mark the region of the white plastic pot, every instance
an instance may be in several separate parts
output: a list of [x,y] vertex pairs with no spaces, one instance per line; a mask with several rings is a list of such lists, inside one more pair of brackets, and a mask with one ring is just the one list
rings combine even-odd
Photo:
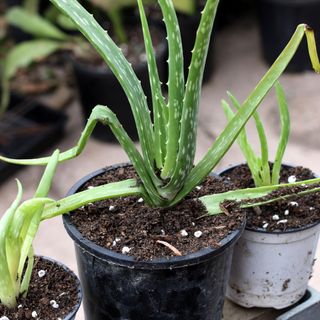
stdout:
[[241,237],[238,241],[235,246],[230,278],[227,290],[227,297],[234,302],[245,307],[260,307],[281,309],[289,306],[298,301],[306,292],[309,279],[312,273],[314,258],[320,230],[320,222],[311,226],[299,229],[291,230],[284,232],[267,232],[262,229],[254,230],[246,229]]

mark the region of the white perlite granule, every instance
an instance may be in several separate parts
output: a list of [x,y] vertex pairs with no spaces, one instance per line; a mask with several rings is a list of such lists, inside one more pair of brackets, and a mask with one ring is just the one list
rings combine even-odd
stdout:
[[38,315],[36,311],[33,311],[31,315],[33,318],[36,318]]
[[196,238],[200,238],[202,235],[203,234],[202,231],[196,231],[194,234],[194,235]]
[[46,275],[46,271],[44,270],[39,270],[38,273],[39,278],[41,278],[45,276]]
[[279,215],[276,214],[272,216],[272,219],[275,220],[279,220],[279,218],[280,220]]
[[126,254],[130,252],[131,249],[128,247],[126,246],[122,248],[122,254]]
[[51,299],[50,304],[54,309],[58,309],[59,308],[59,304],[54,300],[52,300]]
[[182,237],[187,237],[188,236],[188,232],[185,230],[181,230],[180,233]]
[[7,317],[5,316],[1,316],[3,317],[0,317],[0,320],[11,320]]

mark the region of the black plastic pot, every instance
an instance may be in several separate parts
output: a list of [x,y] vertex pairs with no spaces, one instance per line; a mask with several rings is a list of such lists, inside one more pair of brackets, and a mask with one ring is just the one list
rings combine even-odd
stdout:
[[[319,18],[320,12],[320,0],[258,0],[258,13],[261,36],[263,52],[263,56],[269,65],[273,63],[289,41],[298,24],[303,23],[307,23],[311,28],[315,30],[316,34],[320,32],[320,22]],[[304,38],[303,42],[293,59],[287,68],[287,71],[296,72],[312,69],[310,60],[307,49],[307,44]]]
[[[2,119],[0,119],[0,154],[13,158],[33,158],[39,156],[39,154],[56,144],[63,136],[65,127],[67,120],[67,116],[62,112],[48,108],[32,100],[13,95],[10,100],[10,104]],[[0,183],[17,171],[24,167],[2,162],[0,162]]]
[[[93,108],[99,104],[108,106],[117,116],[126,131],[133,140],[138,140],[138,136],[134,120],[128,100],[120,84],[110,69],[106,67],[96,67],[92,65],[83,63],[72,57],[73,68],[85,122],[90,115]],[[133,66],[133,68],[137,76],[140,81],[148,102],[151,106],[152,99],[149,81],[148,67],[146,62]],[[166,69],[167,47],[166,42],[165,41],[159,46],[159,50],[156,54],[156,58],[160,79],[165,79]],[[111,130],[106,126],[98,124],[93,133],[93,137],[103,141],[113,142],[117,142]]]
[[60,262],[57,261],[47,257],[41,256],[42,259],[49,261],[59,266],[64,269],[65,272],[71,274],[71,275],[75,280],[77,285],[78,297],[78,301],[77,303],[72,309],[69,313],[68,315],[64,316],[62,320],[74,320],[79,309],[82,301],[82,290],[80,282],[78,278],[74,273],[73,271],[72,271],[66,266]]
[[[231,264],[232,253],[235,242],[240,236],[243,228],[233,232],[221,241],[221,247],[217,249],[208,248],[187,256],[149,261],[135,261],[132,257],[116,253],[99,246],[83,237],[71,221],[69,215],[64,215],[63,219],[66,230],[74,241],[79,273],[84,293],[84,308],[87,320],[118,320],[122,319],[139,320],[175,320],[179,319],[198,320],[221,320],[225,291]],[[69,195],[75,193],[90,179],[115,167],[110,167],[95,172],[83,178],[69,191]]]

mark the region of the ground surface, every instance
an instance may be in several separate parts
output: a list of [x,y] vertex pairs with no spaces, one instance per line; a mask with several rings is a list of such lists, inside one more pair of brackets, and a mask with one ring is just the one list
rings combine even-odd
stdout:
[[[241,21],[237,24],[223,30],[217,34],[215,48],[215,72],[210,82],[204,86],[201,102],[199,124],[199,137],[197,153],[197,159],[201,158],[225,124],[225,119],[220,106],[220,100],[226,97],[226,90],[230,90],[242,102],[266,71],[267,67],[261,57],[259,42],[258,31],[254,22]],[[285,158],[286,163],[307,166],[315,172],[320,172],[320,134],[319,114],[320,102],[320,76],[310,72],[299,74],[292,74],[284,75],[281,81],[286,90],[292,117],[292,134]],[[98,168],[115,163],[124,162],[127,158],[123,151],[116,145],[106,144],[91,140],[82,155],[76,159],[60,166],[52,188],[51,197],[59,198],[66,194],[71,185],[84,175]],[[76,264],[73,248],[73,244],[65,232],[60,217],[42,225],[35,243],[35,251],[63,262],[72,269],[76,270]],[[279,129],[279,123],[277,119],[277,105],[272,93],[260,108],[262,117],[266,123],[270,144],[271,154],[274,154],[277,144],[277,136]],[[59,145],[60,150],[64,150],[74,145],[78,139],[81,129],[81,112],[76,102],[69,108],[70,122],[67,129],[68,135]],[[17,175],[24,185],[26,199],[33,194],[34,188],[42,173],[42,169],[34,167],[22,170]],[[0,212],[3,213],[13,199],[16,193],[16,186],[13,179],[0,186]],[[244,161],[237,147],[233,147],[218,166],[222,167]],[[320,291],[320,263],[316,261],[314,275],[309,284]],[[77,315],[77,320],[84,320],[82,312]],[[255,134],[251,127],[249,133]],[[320,257],[320,248],[316,256]]]

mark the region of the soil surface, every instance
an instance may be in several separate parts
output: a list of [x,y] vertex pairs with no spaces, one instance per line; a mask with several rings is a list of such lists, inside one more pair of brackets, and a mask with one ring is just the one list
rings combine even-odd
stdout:
[[[158,258],[164,258],[192,253],[207,247],[218,248],[222,239],[232,231],[240,227],[244,219],[244,213],[235,211],[232,215],[221,214],[216,216],[205,216],[206,211],[202,204],[196,199],[202,195],[224,192],[230,189],[230,185],[223,183],[220,178],[208,177],[204,183],[193,191],[183,202],[172,208],[151,208],[145,205],[140,197],[127,197],[97,202],[72,212],[71,220],[84,237],[101,246],[120,253],[124,253],[133,256],[138,260],[146,261]],[[134,170],[129,167],[109,171],[85,184],[84,189],[91,187],[136,177]]]
[[45,320],[56,320],[60,318],[63,319],[75,306],[78,302],[78,290],[76,279],[72,275],[68,273],[61,267],[47,260],[36,258],[28,294],[27,298],[25,299],[21,297],[18,301],[18,307],[10,310],[0,304],[0,317],[5,316],[12,320],[40,319]]
[[[290,197],[290,199],[279,201],[271,204],[265,205],[255,209],[248,209],[244,210],[247,215],[247,227],[255,229],[257,228],[261,228],[267,231],[284,231],[288,229],[293,229],[305,226],[318,222],[320,219],[320,192],[315,193],[302,196]],[[236,188],[245,188],[254,187],[254,183],[249,168],[245,165],[241,165],[231,170],[222,176]],[[280,183],[288,183],[289,177],[296,177],[296,182],[314,178],[315,176],[313,172],[306,168],[300,167],[282,167],[280,179]],[[285,191],[293,194],[307,187],[303,186],[301,187],[296,187]]]

